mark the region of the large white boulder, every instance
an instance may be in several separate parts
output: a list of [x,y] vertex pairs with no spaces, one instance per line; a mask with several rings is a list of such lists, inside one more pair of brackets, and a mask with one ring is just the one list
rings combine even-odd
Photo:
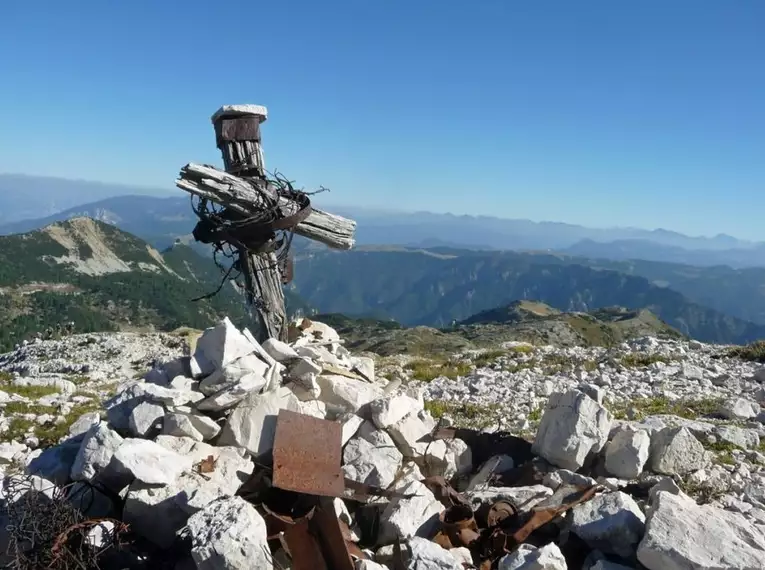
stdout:
[[227,317],[214,327],[207,328],[197,341],[194,357],[201,369],[203,374],[207,375],[232,363],[242,357],[252,354],[256,351],[254,344],[232,324]]
[[744,398],[739,397],[726,400],[720,407],[719,413],[728,419],[735,420],[744,420],[756,417],[760,412],[760,407],[758,403]]
[[387,430],[405,457],[412,458],[417,458],[423,455],[430,441],[430,437],[437,423],[426,411],[422,410],[418,412],[413,412],[408,414],[397,422],[389,426]]
[[649,570],[765,570],[765,538],[763,532],[741,515],[708,505],[700,506],[686,496],[662,491],[656,494],[647,518],[645,535],[638,548],[637,555],[639,562]]
[[233,383],[223,385],[219,391],[215,392],[197,403],[196,408],[201,411],[215,412],[227,410],[235,406],[244,400],[248,395],[260,392],[265,385],[266,380],[258,374],[252,373],[243,376]]
[[618,478],[627,479],[637,478],[642,472],[649,455],[651,438],[645,430],[635,430],[625,427],[621,427],[616,430],[614,437],[607,445],[605,452],[605,468],[608,473]]
[[396,489],[410,498],[395,498],[386,506],[381,517],[381,524],[378,543],[387,544],[394,542],[397,537],[403,540],[409,539],[415,536],[428,536],[438,526],[438,516],[443,509],[441,504],[424,484],[418,481],[412,481],[400,489]]
[[703,468],[708,462],[708,455],[703,446],[687,428],[683,427],[665,428],[655,432],[651,436],[651,441],[649,461],[650,470],[656,473],[671,475],[684,475]]
[[71,469],[71,480],[76,481],[91,480],[100,470],[106,468],[111,461],[114,454],[124,441],[122,437],[104,423],[100,423],[90,428],[85,434]]
[[246,450],[254,456],[258,456],[272,451],[276,428],[278,412],[282,409],[299,412],[299,401],[289,388],[285,387],[280,388],[260,394],[256,393],[249,394],[231,413],[220,435],[219,444],[240,447]]
[[590,454],[600,452],[607,442],[612,420],[610,413],[602,405],[578,390],[571,390],[565,393],[557,392],[550,396],[531,450],[555,465],[575,471],[583,466],[586,459]]
[[260,386],[264,386],[266,382],[265,376],[269,368],[269,366],[254,354],[248,354],[218,369],[199,382],[199,388],[202,393],[208,396],[213,394],[225,388],[229,388],[239,383],[244,376],[253,375],[258,379]]
[[[254,466],[241,449],[230,447],[216,447],[184,438],[161,435],[157,437],[157,443],[169,451],[189,459],[193,465],[191,471],[185,471],[171,483],[163,486],[149,485],[135,480],[129,487],[125,501],[123,518],[136,532],[162,548],[168,548],[175,539],[176,534],[186,523],[189,517],[212,501],[220,497],[233,496],[253,472]],[[211,455],[213,459],[212,470],[200,475],[195,467],[204,461],[208,463]]]
[[213,570],[247,570],[255,568],[274,568],[268,542],[265,520],[252,505],[239,496],[218,499],[210,503],[203,509],[190,517],[187,524],[192,544],[191,553],[197,568]]
[[148,484],[158,485],[171,483],[179,477],[182,472],[190,470],[193,465],[190,458],[171,451],[155,442],[147,440],[129,438],[123,441],[113,455],[116,466],[122,471],[128,472],[139,481]]
[[372,401],[369,406],[370,409],[371,419],[378,428],[385,429],[395,424],[408,415],[423,410],[424,404],[421,399],[414,398],[405,393],[399,393]]
[[162,405],[149,401],[144,401],[139,404],[130,412],[129,419],[129,428],[130,434],[136,437],[145,438],[156,432],[166,411]]
[[319,375],[316,381],[320,389],[319,399],[327,404],[328,409],[337,412],[356,412],[364,405],[383,396],[383,390],[379,386],[367,382],[333,374]]
[[614,492],[597,495],[590,500],[574,507],[571,519],[571,531],[591,547],[607,554],[614,554],[624,558],[631,557],[643,536],[645,524],[645,516],[633,498],[622,492]]
[[383,431],[377,430],[371,422],[364,422],[356,436],[349,441],[343,451],[343,470],[346,478],[363,483],[379,487],[386,488],[393,483],[402,464],[403,456],[389,435]]

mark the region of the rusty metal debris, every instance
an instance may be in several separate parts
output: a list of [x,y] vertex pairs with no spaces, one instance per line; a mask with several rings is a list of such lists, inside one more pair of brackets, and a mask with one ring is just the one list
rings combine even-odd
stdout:
[[339,423],[321,419],[287,410],[280,410],[278,418],[273,451],[274,468],[273,483],[277,488],[316,495],[336,497],[342,495],[344,488],[344,480],[341,467],[341,427]]
[[[262,507],[266,517],[268,539],[283,547],[295,570],[353,570],[356,560],[367,558],[347,524],[337,515],[332,497],[359,501],[355,515],[357,523],[362,520],[363,505],[370,497],[405,498],[410,496],[395,491],[376,487],[344,478],[341,466],[341,424],[281,409],[278,416],[273,451],[273,468],[261,464],[260,474],[247,483],[247,492],[241,494]],[[442,476],[431,476],[421,481],[444,507],[439,517],[439,527],[432,540],[446,549],[465,547],[470,550],[475,565],[482,570],[494,569],[499,559],[515,550],[524,542],[539,544],[554,539],[559,531],[557,527],[549,524],[570,509],[592,498],[601,488],[597,485],[589,487],[564,486],[531,508],[505,500],[483,505],[477,509]],[[447,428],[437,430],[437,437],[445,439],[458,435],[467,437],[481,453],[489,453],[489,448],[526,453],[525,444],[518,438],[504,434],[494,438]],[[533,485],[539,475],[530,462],[525,462],[520,467],[493,475],[492,483],[501,480],[515,486]],[[394,568],[405,568],[405,551],[397,542],[392,563]],[[199,471],[215,467],[211,457],[200,464]],[[360,527],[361,543],[365,544],[365,528]]]
[[590,487],[562,486],[552,495],[542,501],[525,513],[509,501],[501,500],[494,503],[484,513],[474,512],[469,503],[441,477],[430,477],[423,482],[446,508],[440,515],[440,527],[432,540],[444,548],[468,547],[471,552],[475,562],[481,570],[489,570],[500,557],[512,552],[529,539],[538,531],[573,507],[589,500],[602,488],[598,484]]

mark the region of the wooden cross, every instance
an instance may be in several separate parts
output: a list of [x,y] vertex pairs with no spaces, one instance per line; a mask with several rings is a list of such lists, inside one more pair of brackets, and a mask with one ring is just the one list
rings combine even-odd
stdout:
[[[269,180],[266,174],[261,139],[261,124],[267,120],[267,108],[256,105],[228,105],[220,108],[212,117],[218,147],[221,151],[225,172],[211,166],[190,163],[182,168],[175,185],[200,199],[197,211],[201,219],[194,231],[194,238],[204,243],[224,244],[237,253],[235,267],[243,275],[246,298],[255,322],[256,337],[261,342],[269,338],[287,339],[287,321],[283,290],[284,272],[291,278],[291,262],[280,263],[276,250],[288,248],[292,232],[336,249],[351,249],[354,244],[355,221],[312,208],[308,194],[296,190],[284,179]],[[218,209],[209,208],[213,203]]]

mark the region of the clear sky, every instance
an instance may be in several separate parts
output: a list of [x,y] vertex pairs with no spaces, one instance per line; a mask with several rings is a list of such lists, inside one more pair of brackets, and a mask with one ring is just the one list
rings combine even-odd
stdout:
[[765,0],[559,0],[297,0],[232,2],[207,0],[8,0],[0,3],[0,170],[171,188],[179,167],[191,161],[220,164],[209,117],[222,103],[266,104],[270,117],[263,129],[266,162],[306,187],[330,186],[329,202],[573,222],[593,226],[663,227],[693,234],[729,233],[742,238],[765,239]]

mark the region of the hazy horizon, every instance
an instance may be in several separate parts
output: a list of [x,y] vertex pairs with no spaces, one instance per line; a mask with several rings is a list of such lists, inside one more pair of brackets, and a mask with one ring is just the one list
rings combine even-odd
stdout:
[[[765,240],[748,240],[735,235],[727,234],[722,232],[706,234],[686,234],[671,228],[649,228],[637,226],[627,226],[583,225],[564,220],[541,219],[510,217],[486,214],[467,214],[459,212],[447,211],[402,209],[398,208],[370,206],[366,205],[325,201],[320,196],[314,199],[314,205],[318,208],[330,211],[334,209],[351,209],[357,212],[365,212],[371,214],[406,215],[414,215],[422,213],[459,217],[466,216],[474,218],[484,218],[508,221],[528,221],[539,224],[547,223],[579,226],[590,229],[601,230],[633,230],[654,232],[661,231],[674,232],[691,238],[710,239],[721,237],[728,237],[743,241],[765,241]],[[153,197],[160,198],[188,198],[188,194],[177,188],[173,187],[165,189],[146,186],[133,185],[125,183],[94,180],[66,178],[58,176],[42,176],[28,173],[8,172],[0,172],[0,177],[13,177],[59,181],[69,183],[80,183],[88,185],[124,188],[126,193],[84,202],[70,208],[65,208],[61,211],[119,196],[141,195],[145,192]]]

